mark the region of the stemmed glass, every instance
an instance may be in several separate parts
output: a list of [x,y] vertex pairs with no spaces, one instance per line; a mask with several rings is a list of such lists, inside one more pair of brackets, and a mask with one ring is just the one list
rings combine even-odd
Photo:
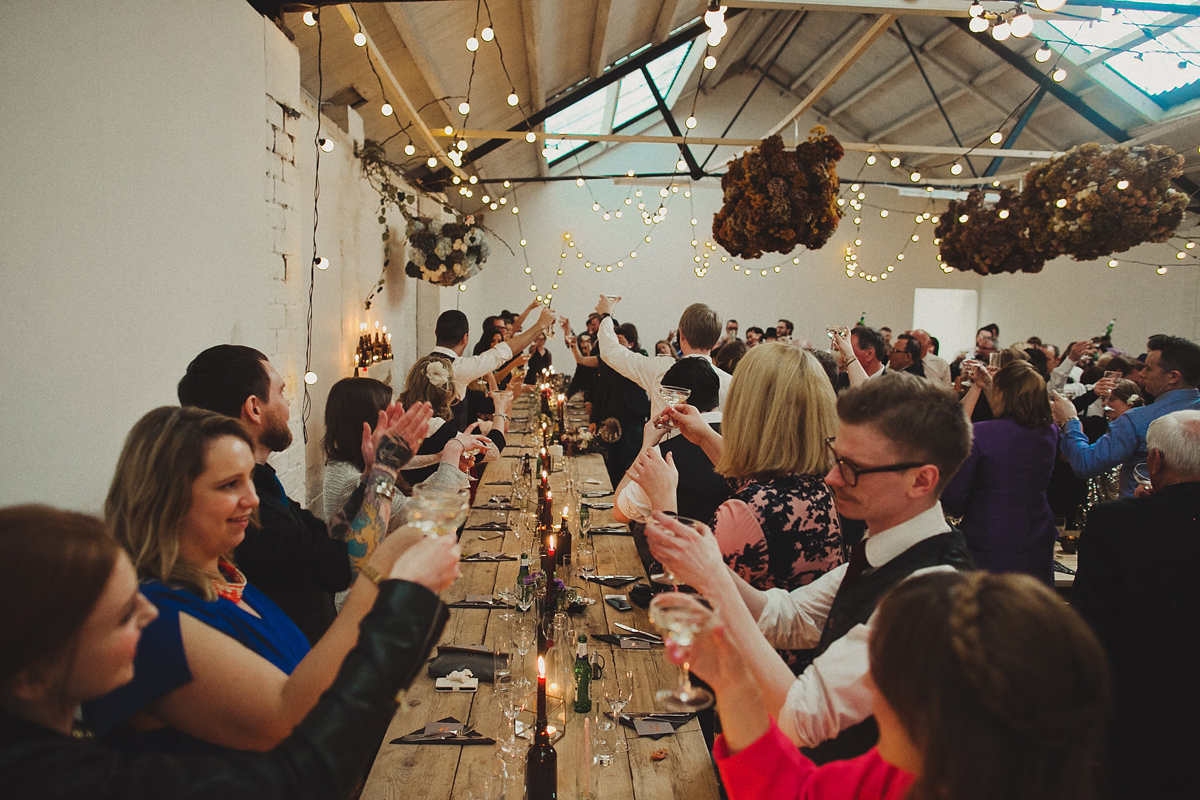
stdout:
[[582,539],[588,536],[591,526],[590,507],[584,505],[581,500],[579,507],[579,532]]
[[524,680],[509,674],[496,676],[494,682],[494,691],[498,699],[501,711],[508,721],[508,734],[501,743],[501,749],[506,752],[514,752],[518,747],[515,724],[516,720],[524,708],[525,684]]
[[578,572],[578,577],[587,580],[594,576],[596,571],[596,555],[593,544],[588,539],[581,537],[580,541],[574,544],[574,551],[573,556]]
[[408,523],[429,536],[434,537],[454,532],[465,519],[469,508],[457,494],[438,494],[417,495],[414,490],[414,495],[404,507]]
[[[703,534],[707,534],[709,530],[707,526],[696,520],[678,515],[671,512],[663,512],[675,519],[679,523],[692,528]],[[657,583],[676,585],[680,583],[670,569],[664,566],[665,572],[652,574],[649,579]],[[653,517],[648,517],[646,523],[647,528],[655,528],[659,531],[665,531],[669,534],[669,529],[666,528]]]
[[[684,648],[690,647],[697,634],[711,627],[715,619],[715,613],[690,594],[677,592],[670,592],[655,596],[649,607],[650,622],[667,632],[667,637],[675,644]],[[690,664],[686,661],[682,664],[681,679],[678,685],[671,689],[662,689],[656,693],[656,700],[672,710],[689,712],[702,710],[711,706],[714,700],[713,695],[706,690],[693,686],[690,680]]]
[[515,619],[512,624],[512,641],[521,657],[521,676],[526,674],[526,656],[534,644],[537,630],[537,620],[529,616],[522,616]]
[[[633,670],[626,670],[619,676],[614,673],[611,678],[603,679],[604,694],[606,701],[611,708],[618,732],[620,732],[621,712],[632,699],[633,687]],[[616,752],[628,752],[628,745],[623,737],[618,736]]]
[[470,800],[500,800],[505,794],[505,773],[498,760],[492,757],[471,762],[467,769],[468,785],[468,793]]
[[[679,404],[684,403],[690,398],[691,390],[686,388],[663,385],[658,388],[658,395],[664,400],[668,407],[673,407]],[[660,428],[672,428],[676,427],[674,422],[669,416],[660,420],[655,420],[655,427]]]

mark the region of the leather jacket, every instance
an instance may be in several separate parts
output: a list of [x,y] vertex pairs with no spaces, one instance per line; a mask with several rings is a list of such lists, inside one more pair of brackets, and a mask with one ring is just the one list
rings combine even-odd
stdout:
[[260,800],[304,798],[327,800],[346,797],[359,783],[372,762],[397,706],[397,693],[411,684],[440,636],[449,613],[436,595],[418,584],[390,579],[381,583],[374,609],[363,619],[357,646],[347,655],[333,685],[287,739],[268,753],[233,753],[220,757],[124,756],[90,741],[66,736],[0,711],[0,794],[7,800],[54,799],[125,800]]

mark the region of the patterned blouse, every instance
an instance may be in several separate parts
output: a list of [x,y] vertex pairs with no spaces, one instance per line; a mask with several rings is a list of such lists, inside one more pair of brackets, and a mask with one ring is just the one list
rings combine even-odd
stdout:
[[820,476],[804,475],[785,475],[767,479],[743,481],[734,485],[734,496],[717,509],[713,529],[726,562],[739,576],[758,589],[780,588],[790,590],[807,584],[844,562],[841,531],[831,492]]

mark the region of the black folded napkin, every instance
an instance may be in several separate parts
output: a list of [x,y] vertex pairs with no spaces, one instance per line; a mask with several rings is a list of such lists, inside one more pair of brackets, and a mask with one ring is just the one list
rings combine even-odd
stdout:
[[605,526],[597,528],[591,528],[588,535],[624,535],[633,536],[632,531],[624,526]]
[[497,481],[489,482],[483,485],[506,485],[511,486],[513,481],[509,480],[501,480]]
[[[669,723],[673,729],[677,729],[688,722],[697,715],[693,712],[665,713],[648,712],[644,713],[632,713],[622,712],[620,719],[620,724],[636,730],[636,720],[646,720]],[[655,740],[671,735],[673,733],[649,734],[638,734],[643,738],[649,738]],[[606,712],[605,716],[612,720],[613,713]]]
[[493,600],[490,602],[461,600],[463,601],[452,602],[448,604],[448,608],[477,609],[502,609],[511,608],[513,607],[499,600]]
[[460,558],[460,562],[494,563],[504,561],[514,561],[518,560],[516,556],[493,553],[489,553],[486,557],[481,553],[477,553],[473,555]]
[[466,526],[463,530],[470,531],[510,531],[513,529],[506,524],[499,522],[487,522],[476,525]]
[[623,578],[590,576],[585,579],[591,582],[598,583],[608,587],[617,588],[635,582],[638,578]]
[[[425,734],[425,725],[407,735],[391,740],[390,744],[448,744],[461,746],[466,745],[495,745],[495,740],[484,736],[473,729],[469,729],[457,734]],[[448,717],[436,722],[441,723],[458,723],[459,721],[453,717]]]
[[663,643],[646,638],[634,635],[624,636],[613,634],[605,634],[593,634],[591,639],[614,645],[620,647],[622,639],[626,639],[647,644],[653,647],[663,646]]

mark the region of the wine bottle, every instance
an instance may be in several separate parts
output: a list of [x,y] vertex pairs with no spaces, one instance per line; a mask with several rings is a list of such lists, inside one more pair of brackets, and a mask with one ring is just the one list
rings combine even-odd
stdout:
[[573,706],[576,713],[587,713],[591,711],[592,703],[590,696],[591,668],[588,658],[587,634],[580,634],[578,641],[574,670],[575,697]]
[[530,557],[528,553],[522,553],[520,557],[520,563],[518,575],[516,581],[516,588],[518,596],[524,601],[528,600],[533,588],[525,582],[530,573]]
[[561,566],[570,566],[572,563],[572,537],[567,522],[567,518],[565,514],[562,516],[561,525],[557,537],[557,542],[556,563]]
[[545,719],[539,719],[535,729],[534,740],[527,753],[525,776],[526,789],[525,796],[527,800],[557,800],[557,754],[551,743]]

